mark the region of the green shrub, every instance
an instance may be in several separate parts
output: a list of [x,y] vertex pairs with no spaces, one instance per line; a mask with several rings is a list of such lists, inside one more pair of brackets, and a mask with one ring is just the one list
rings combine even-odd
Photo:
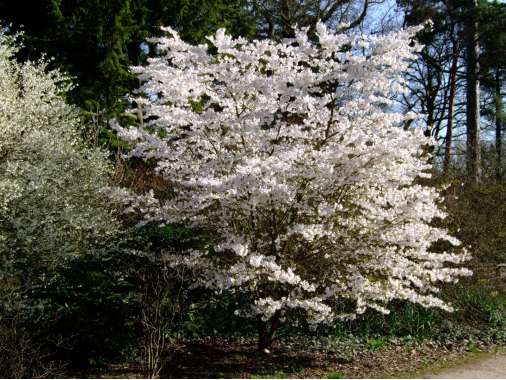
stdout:
[[381,338],[376,338],[374,339],[369,339],[367,342],[369,348],[373,350],[379,349],[385,346],[385,340]]

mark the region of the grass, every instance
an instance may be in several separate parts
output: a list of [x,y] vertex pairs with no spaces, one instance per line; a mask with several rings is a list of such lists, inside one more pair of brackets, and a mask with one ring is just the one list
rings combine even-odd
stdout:
[[328,372],[326,378],[329,379],[341,379],[346,378],[346,375],[343,373],[339,371]]
[[272,373],[268,374],[252,374],[251,377],[253,379],[283,379],[288,378],[288,374],[283,371],[279,370],[277,370]]

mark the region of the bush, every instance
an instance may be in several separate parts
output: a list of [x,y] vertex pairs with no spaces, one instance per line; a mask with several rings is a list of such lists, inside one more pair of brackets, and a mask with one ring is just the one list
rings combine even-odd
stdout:
[[[13,376],[39,375],[40,370],[56,359],[68,361],[72,366],[103,354],[113,346],[122,344],[122,337],[112,335],[120,332],[118,322],[125,315],[122,297],[116,298],[119,279],[113,268],[102,267],[108,257],[101,254],[110,250],[120,229],[115,204],[104,195],[103,189],[111,184],[111,166],[104,151],[89,148],[80,137],[80,122],[78,110],[65,103],[64,97],[70,86],[68,78],[57,71],[50,71],[44,61],[19,64],[13,59],[17,50],[14,39],[0,33],[0,295],[3,304],[0,310],[4,338],[24,351],[18,354],[15,350],[2,352],[2,361],[17,369]],[[61,355],[67,349],[72,355]],[[4,321],[17,321],[9,324]]]
[[29,298],[26,312],[23,316],[23,323],[39,343],[44,345],[54,359],[67,363],[70,369],[83,369],[125,359],[132,356],[141,335],[139,320],[140,311],[138,295],[141,285],[130,268],[140,264],[137,259],[123,252],[93,252],[79,257],[64,265],[46,273],[50,281],[38,283],[29,289]]

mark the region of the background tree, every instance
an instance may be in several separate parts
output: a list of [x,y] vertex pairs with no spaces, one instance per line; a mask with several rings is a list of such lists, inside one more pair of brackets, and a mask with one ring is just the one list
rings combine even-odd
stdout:
[[350,29],[361,25],[365,19],[371,7],[375,4],[381,3],[383,0],[365,0],[361,1],[351,0],[307,0],[303,1],[289,0],[248,0],[249,7],[252,11],[258,26],[258,36],[262,38],[274,38],[278,39],[294,36],[295,27],[309,27],[312,34],[318,22],[320,21],[332,27],[344,23],[349,24],[346,28]]
[[[501,17],[503,5],[487,2],[473,3],[458,1],[404,1],[398,2],[405,12],[405,22],[411,25],[420,23],[428,19],[433,20],[433,26],[417,36],[426,45],[420,56],[414,63],[417,69],[411,83],[412,92],[405,97],[406,109],[419,109],[427,115],[427,123],[432,125],[430,133],[443,143],[443,172],[448,173],[452,154],[466,153],[467,172],[464,176],[471,182],[479,181],[481,168],[487,164],[480,159],[480,151],[485,143],[480,143],[479,138],[481,132],[486,129],[485,118],[481,117],[480,113],[495,120],[493,115],[501,114],[490,110],[501,107],[494,99],[502,99],[493,95],[497,91],[494,76],[500,67],[504,67],[503,52],[501,48],[504,25]],[[479,96],[480,82],[482,90],[491,95],[486,99]],[[462,135],[466,137],[466,146],[465,151],[461,140]],[[481,70],[478,65],[485,65]],[[478,29],[483,32],[477,33]]]
[[473,184],[478,183],[481,179],[481,157],[480,134],[480,66],[479,60],[480,52],[478,13],[478,0],[467,0],[463,6],[463,30],[465,47],[466,87],[466,115],[467,141],[466,150],[467,180]]
[[492,122],[495,136],[495,153],[496,159],[494,171],[496,180],[500,182],[502,180],[504,171],[503,154],[503,131],[506,121],[506,116],[504,106],[504,77],[506,70],[506,4],[495,2],[482,7],[482,13],[480,18],[481,30],[481,38],[483,50],[480,58],[482,83],[484,90],[489,95],[489,101],[485,103],[484,110],[484,115]]
[[443,172],[448,173],[453,149],[458,148],[458,144],[454,140],[458,131],[457,126],[463,123],[462,116],[466,109],[461,94],[464,83],[464,77],[461,70],[464,66],[463,51],[461,13],[457,3],[453,0],[441,1],[420,1],[398,1],[405,14],[405,24],[410,25],[417,25],[431,19],[431,24],[418,33],[417,38],[424,46],[417,59],[413,63],[414,70],[409,79],[410,92],[403,97],[403,102],[407,110],[417,110],[425,115],[425,120],[429,128],[425,133],[432,135],[440,144],[440,150],[436,153],[441,154],[441,147],[443,151]]
[[78,84],[68,94],[70,101],[84,109],[91,121],[101,129],[113,117],[120,117],[128,104],[126,96],[138,86],[138,80],[129,73],[129,66],[143,63],[150,52],[149,45],[145,43],[145,37],[159,34],[160,25],[172,26],[191,42],[202,42],[205,36],[221,27],[225,27],[232,33],[247,36],[253,33],[253,22],[249,20],[242,1],[207,0],[203,1],[187,0],[44,0],[30,1],[30,13],[26,3],[1,0],[0,13],[4,27],[8,26],[10,31],[24,30],[24,48],[17,54],[20,60],[37,59],[44,54],[54,58],[51,67],[59,67],[70,74]]

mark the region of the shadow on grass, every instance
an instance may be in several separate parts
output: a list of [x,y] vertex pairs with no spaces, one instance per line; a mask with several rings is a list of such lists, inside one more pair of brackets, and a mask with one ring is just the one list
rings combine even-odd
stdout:
[[333,354],[306,352],[296,352],[285,350],[281,347],[274,347],[272,354],[268,355],[258,352],[254,344],[236,344],[228,342],[224,344],[196,342],[190,342],[172,352],[166,366],[160,375],[164,378],[240,378],[244,377],[259,378],[265,377],[274,378],[285,378],[304,370],[322,368],[326,362],[331,361],[335,363],[339,361]]

